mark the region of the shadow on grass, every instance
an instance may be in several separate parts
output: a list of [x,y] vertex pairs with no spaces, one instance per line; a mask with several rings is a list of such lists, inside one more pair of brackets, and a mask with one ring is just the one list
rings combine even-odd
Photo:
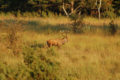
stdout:
[[[43,23],[42,21],[34,20],[24,21],[26,20],[17,20],[19,21],[12,19],[7,19],[9,20],[0,21],[1,24],[2,22],[6,24],[14,23],[18,23],[21,24],[25,31],[34,31],[38,33],[49,33],[47,34],[52,33],[56,33],[62,30],[67,31],[71,31],[72,33],[72,25],[68,24],[64,25],[66,24],[62,24],[52,25],[48,23]],[[89,25],[84,25],[83,27],[77,30],[78,35],[79,34],[84,33],[89,33],[98,34],[96,33],[105,34],[109,34],[110,26],[110,25],[97,26]],[[117,34],[120,34],[120,28],[118,25],[116,28],[119,33]]]
[[66,25],[60,24],[62,25],[57,24],[59,25],[55,25],[47,24],[43,25],[43,24],[39,22],[35,22],[31,21],[33,22],[28,22],[28,24],[26,24],[27,28],[26,26],[26,30],[30,30],[40,33],[54,33],[55,31],[55,33],[60,31],[63,30],[67,31],[71,29],[71,28]]
[[[0,23],[4,23],[5,27],[6,26],[12,23],[17,24],[15,23],[21,24],[22,28],[24,28],[25,31],[34,31],[40,33],[51,33],[58,32],[62,30],[70,30],[71,28],[66,25],[63,24],[53,25],[47,23],[43,23],[40,21],[32,20],[28,21],[22,20],[16,21],[18,20],[8,19],[10,20],[6,20],[2,21],[1,19]],[[12,26],[12,25],[11,24],[11,26]]]
[[82,29],[83,33],[89,33],[98,34],[111,35],[116,34],[120,34],[120,26],[116,25],[113,26],[109,25],[97,26],[89,25],[85,25]]

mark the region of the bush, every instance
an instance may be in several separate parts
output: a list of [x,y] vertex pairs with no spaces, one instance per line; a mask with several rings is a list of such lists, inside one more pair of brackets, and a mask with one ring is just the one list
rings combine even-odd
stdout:
[[5,75],[7,74],[6,67],[3,63],[0,63],[0,80],[6,80],[6,76]]
[[110,35],[114,36],[117,32],[117,26],[114,22],[113,20],[108,24],[110,25],[105,25],[103,26],[103,30],[105,35]]
[[8,44],[10,45],[8,45],[11,50],[12,48],[13,53],[15,54],[20,53],[21,49],[19,48],[21,48],[21,44],[22,44],[20,39],[20,35],[18,35],[19,33],[22,29],[20,24],[14,23],[10,23],[8,26],[7,35],[8,33],[7,39],[8,37]]
[[15,67],[8,66],[7,64],[0,63],[0,80],[25,80],[29,79],[30,80],[30,71],[26,66],[22,65],[18,65]]
[[[40,51],[38,51],[34,49],[30,46],[24,46],[23,51],[23,59],[24,59],[23,63],[12,65],[8,65],[8,64],[4,62],[0,62],[0,80],[60,80],[59,75],[59,63],[54,59],[55,57],[51,55],[47,55],[49,54],[47,50],[45,51],[38,50]],[[52,50],[55,50],[53,49],[48,51],[51,53],[55,52],[54,53],[56,52]]]
[[115,25],[113,19],[109,24],[109,31],[110,35],[115,35],[117,31],[117,25]]
[[[30,75],[31,73],[31,78],[34,80],[58,80],[59,78],[58,69],[59,71],[59,63],[57,62],[53,59],[49,57],[50,56],[46,54],[48,54],[48,50],[47,52],[44,52],[36,53],[34,49],[30,47],[25,47],[24,50],[23,55],[24,53],[24,60],[25,64],[31,71]],[[53,50],[52,52],[54,52]]]
[[104,11],[103,17],[108,18],[115,18],[116,16],[116,14],[114,12],[110,11],[106,11],[105,13]]
[[83,17],[79,15],[73,14],[70,16],[71,21],[72,19],[73,21],[73,25],[72,29],[74,33],[81,32],[82,32],[83,22]]

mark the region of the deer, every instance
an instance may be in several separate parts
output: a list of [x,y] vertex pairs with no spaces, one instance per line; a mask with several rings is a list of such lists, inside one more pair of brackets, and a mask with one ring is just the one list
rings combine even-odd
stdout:
[[53,46],[55,46],[59,47],[63,45],[68,42],[67,32],[66,35],[62,38],[57,39],[53,39],[47,40],[47,45],[49,48]]

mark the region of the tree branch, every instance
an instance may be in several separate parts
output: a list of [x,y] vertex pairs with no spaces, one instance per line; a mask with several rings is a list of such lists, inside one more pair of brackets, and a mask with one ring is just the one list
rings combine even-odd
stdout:
[[65,11],[66,16],[69,17],[69,15],[65,8],[64,3],[63,1],[63,8],[62,6],[64,13]]
[[99,15],[99,20],[101,17],[101,13],[100,8],[101,10],[101,4],[102,0],[100,0],[99,3],[98,11]]

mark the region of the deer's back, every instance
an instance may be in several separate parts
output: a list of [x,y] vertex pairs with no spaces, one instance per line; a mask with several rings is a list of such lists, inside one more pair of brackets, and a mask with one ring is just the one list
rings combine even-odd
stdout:
[[58,46],[62,45],[62,40],[60,39],[56,39],[52,40],[48,40],[47,43],[48,47],[49,45],[54,46]]

